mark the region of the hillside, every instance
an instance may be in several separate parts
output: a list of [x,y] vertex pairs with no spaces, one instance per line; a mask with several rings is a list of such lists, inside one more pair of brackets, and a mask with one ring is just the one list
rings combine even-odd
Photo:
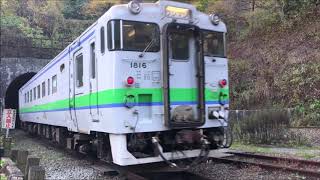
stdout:
[[320,17],[319,7],[302,16],[289,20],[288,24],[275,23],[270,26],[265,26],[261,29],[251,32],[243,38],[230,41],[228,48],[228,53],[230,60],[230,70],[232,101],[232,109],[252,109],[275,108],[292,108],[297,115],[295,124],[300,125],[320,125]]

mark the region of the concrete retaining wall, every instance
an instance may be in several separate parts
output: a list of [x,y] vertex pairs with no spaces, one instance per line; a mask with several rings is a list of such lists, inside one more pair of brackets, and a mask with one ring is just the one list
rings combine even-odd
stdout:
[[27,58],[1,58],[0,61],[0,101],[4,98],[6,91],[7,88],[12,81],[18,76],[28,72],[37,72],[48,63],[51,59],[47,59]]

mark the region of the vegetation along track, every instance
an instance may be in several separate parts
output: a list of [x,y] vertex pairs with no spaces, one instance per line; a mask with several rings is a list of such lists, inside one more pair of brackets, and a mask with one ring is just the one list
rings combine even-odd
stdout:
[[294,158],[280,157],[264,155],[248,153],[238,152],[227,152],[234,155],[232,156],[221,158],[210,158],[213,160],[225,163],[244,164],[259,166],[259,167],[274,170],[282,170],[296,173],[310,177],[313,177],[320,178],[320,162],[307,160],[296,159]]

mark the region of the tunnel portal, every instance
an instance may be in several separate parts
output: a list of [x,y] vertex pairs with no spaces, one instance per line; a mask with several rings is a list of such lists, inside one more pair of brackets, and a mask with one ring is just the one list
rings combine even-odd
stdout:
[[27,82],[37,73],[33,72],[27,72],[17,77],[11,82],[6,90],[5,97],[5,108],[9,109],[16,109],[17,111],[16,127],[19,127],[19,105],[19,89]]

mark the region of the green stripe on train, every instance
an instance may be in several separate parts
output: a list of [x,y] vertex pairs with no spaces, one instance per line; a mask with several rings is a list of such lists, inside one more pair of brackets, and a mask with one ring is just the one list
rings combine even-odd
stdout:
[[[75,102],[76,108],[81,107],[92,105],[97,105],[114,104],[123,103],[126,96],[131,95],[136,97],[140,94],[147,94],[152,95],[152,102],[162,102],[162,88],[125,88],[121,89],[114,89],[106,90],[99,92],[91,94],[83,95],[70,100]],[[171,99],[170,100],[174,102],[182,102],[197,101],[197,96],[196,91],[198,90],[194,88],[176,88],[170,90],[170,95]],[[69,107],[69,99],[65,99],[40,105],[36,105],[31,107],[23,108],[19,109],[21,113],[52,110],[67,108]],[[221,92],[226,95],[222,100],[229,100],[229,89],[227,88],[217,90],[216,92],[209,89],[205,89],[205,101],[219,101],[219,95]]]

